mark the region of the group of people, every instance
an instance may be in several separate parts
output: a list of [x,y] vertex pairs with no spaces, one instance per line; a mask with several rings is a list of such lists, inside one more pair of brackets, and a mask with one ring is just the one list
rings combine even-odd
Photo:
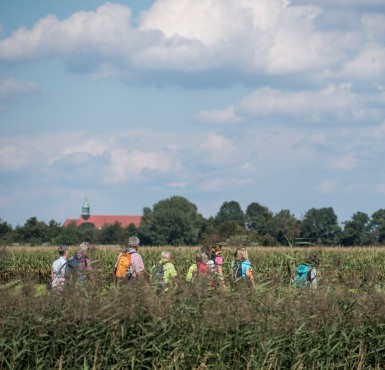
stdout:
[[[155,287],[158,292],[169,290],[171,286],[176,284],[177,271],[172,261],[172,255],[170,251],[162,251],[160,261],[153,266],[150,272],[146,271],[142,257],[138,251],[140,240],[136,237],[129,237],[128,246],[122,249],[117,258],[113,273],[116,284],[122,284],[149,283]],[[62,291],[66,282],[70,279],[80,283],[86,278],[93,280],[91,260],[88,256],[91,247],[88,242],[82,242],[77,253],[70,258],[67,246],[58,246],[59,258],[53,262],[51,269],[51,278],[48,285],[57,291]],[[189,268],[185,279],[186,283],[196,287],[207,287],[213,289],[227,289],[223,271],[222,244],[220,243],[210,248],[203,248],[195,255],[195,261]],[[256,285],[252,266],[248,256],[248,250],[244,247],[238,247],[235,252],[230,271],[230,282],[234,285],[242,284],[255,289]],[[311,255],[305,263],[299,265],[296,269],[296,274],[292,282],[294,286],[302,288],[308,287],[317,289],[316,268],[320,264],[316,255]]]

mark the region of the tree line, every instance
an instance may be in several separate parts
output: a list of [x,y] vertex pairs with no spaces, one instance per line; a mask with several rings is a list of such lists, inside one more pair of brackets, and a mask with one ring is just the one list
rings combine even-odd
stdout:
[[205,218],[199,213],[196,205],[182,196],[174,196],[157,202],[152,208],[147,207],[143,209],[141,224],[137,227],[132,224],[125,228],[118,223],[105,225],[99,230],[91,223],[84,223],[78,226],[73,223],[65,227],[52,219],[48,224],[33,217],[26,220],[25,224],[14,227],[0,218],[0,239],[2,245],[57,245],[61,244],[76,245],[83,241],[102,245],[125,244],[130,236],[139,236],[142,245],[168,245],[175,246],[210,245],[220,242],[265,246],[304,246],[308,245],[343,246],[385,245],[385,209],[379,209],[370,216],[363,212],[357,212],[340,226],[338,219],[332,207],[310,208],[301,219],[296,218],[288,209],[274,213],[264,206],[256,202],[249,204],[244,212],[237,201],[224,202],[215,216]]

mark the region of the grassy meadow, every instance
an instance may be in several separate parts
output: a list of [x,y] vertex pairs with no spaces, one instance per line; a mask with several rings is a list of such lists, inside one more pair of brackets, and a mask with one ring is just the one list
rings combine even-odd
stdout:
[[[49,277],[50,266],[57,257],[56,249],[47,247],[7,247],[1,249],[0,266],[1,279],[0,292],[0,369],[268,369],[383,369],[385,361],[385,248],[248,248],[257,283],[255,291],[245,286],[234,290],[227,280],[228,290],[194,289],[183,281],[188,269],[193,262],[197,248],[182,247],[170,248],[179,277],[176,286],[166,294],[156,294],[150,286],[115,286],[112,277],[112,270],[119,251],[118,247],[97,247],[91,256],[96,278],[90,283],[79,286],[70,286],[61,294],[46,291],[44,283]],[[319,288],[315,290],[296,290],[290,284],[296,265],[315,251],[322,262],[317,274]],[[163,247],[143,247],[139,249],[148,270],[158,261]],[[226,280],[234,249],[226,248],[223,253]]]

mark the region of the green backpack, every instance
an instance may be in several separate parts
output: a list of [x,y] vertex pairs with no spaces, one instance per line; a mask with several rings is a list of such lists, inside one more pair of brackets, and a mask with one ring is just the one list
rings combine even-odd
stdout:
[[151,285],[152,285],[158,290],[162,290],[166,285],[164,281],[164,265],[168,262],[166,261],[161,261],[163,262],[159,262],[153,267],[152,271],[151,280]]

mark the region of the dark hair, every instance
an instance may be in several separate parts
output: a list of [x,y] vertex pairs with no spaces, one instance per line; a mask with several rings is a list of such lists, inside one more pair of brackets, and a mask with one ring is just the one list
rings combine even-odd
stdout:
[[318,266],[319,266],[320,262],[316,254],[313,254],[311,255],[307,258],[306,263],[311,265]]

